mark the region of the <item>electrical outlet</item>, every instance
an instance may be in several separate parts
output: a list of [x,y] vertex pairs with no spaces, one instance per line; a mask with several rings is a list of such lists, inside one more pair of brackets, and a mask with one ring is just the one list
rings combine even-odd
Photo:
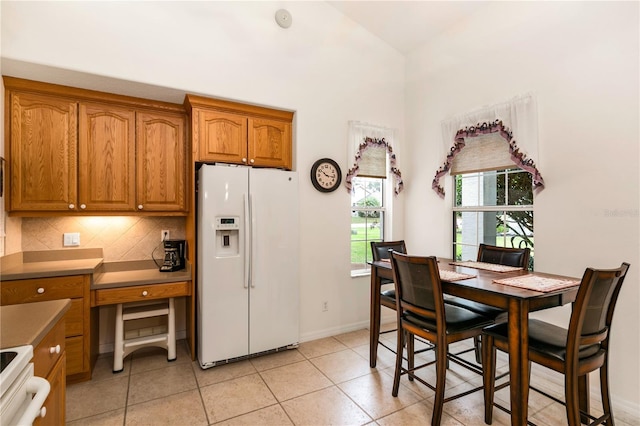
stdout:
[[327,312],[328,310],[328,301],[323,301],[322,306],[322,310],[323,312]]
[[162,241],[170,239],[170,231],[168,230],[161,230],[161,241]]

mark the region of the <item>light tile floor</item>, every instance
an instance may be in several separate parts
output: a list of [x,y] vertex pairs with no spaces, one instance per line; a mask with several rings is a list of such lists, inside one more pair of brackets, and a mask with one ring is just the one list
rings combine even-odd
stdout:
[[[204,370],[191,360],[184,341],[178,341],[178,360],[168,363],[165,350],[141,349],[126,358],[123,373],[112,374],[112,354],[100,355],[91,381],[67,386],[67,422],[71,425],[375,425],[396,425],[429,424],[432,412],[433,392],[421,384],[403,379],[398,397],[391,396],[395,355],[380,346],[377,367],[373,369],[368,366],[369,333],[366,329],[300,344],[300,348]],[[481,391],[444,404],[443,425],[483,425],[483,399]],[[530,395],[529,417],[535,424],[553,426],[566,424],[564,407],[532,391]],[[447,373],[447,396],[481,384],[481,377],[452,363]],[[548,370],[533,369],[532,382],[556,395],[562,394],[562,377]],[[638,419],[624,413],[616,413],[617,425],[638,424]],[[493,425],[510,425],[508,415],[495,408]],[[495,399],[508,407],[508,388],[497,392]],[[499,354],[498,371],[506,369],[506,358]],[[382,338],[394,346],[395,337],[392,332]],[[423,377],[432,382],[435,374],[433,367]],[[471,343],[462,342],[452,347],[455,352]],[[592,406],[598,412],[599,402],[592,395]],[[428,359],[432,354],[422,354],[422,358]]]

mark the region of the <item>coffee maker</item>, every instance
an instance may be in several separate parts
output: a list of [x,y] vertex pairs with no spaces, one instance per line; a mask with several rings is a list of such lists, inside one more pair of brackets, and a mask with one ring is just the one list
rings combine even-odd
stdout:
[[160,272],[171,272],[184,269],[185,267],[185,251],[186,245],[185,240],[164,240],[164,260],[162,265],[160,268]]

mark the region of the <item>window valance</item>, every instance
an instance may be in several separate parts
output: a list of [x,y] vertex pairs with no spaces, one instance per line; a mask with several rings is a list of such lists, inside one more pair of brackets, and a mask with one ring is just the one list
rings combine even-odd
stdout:
[[[432,188],[443,198],[445,194],[444,188],[440,185],[440,179],[449,172],[458,174],[479,171],[496,170],[514,165],[530,173],[533,179],[534,190],[538,191],[544,188],[544,181],[534,162],[526,153],[537,153],[537,107],[535,97],[530,93],[503,103],[489,106],[442,122],[443,139],[446,156],[444,164],[438,169],[432,183]],[[513,139],[514,131],[518,136],[518,143]],[[453,135],[453,145],[450,144]],[[460,154],[464,147],[465,152]]]
[[357,176],[365,177],[386,178],[388,169],[394,180],[394,194],[399,194],[403,189],[404,184],[402,178],[401,173],[397,166],[397,158],[390,141],[394,139],[395,133],[393,129],[370,125],[353,121],[349,123],[350,142],[349,147],[349,158],[354,160],[353,166],[349,170],[345,179],[345,187],[351,192],[353,178]]

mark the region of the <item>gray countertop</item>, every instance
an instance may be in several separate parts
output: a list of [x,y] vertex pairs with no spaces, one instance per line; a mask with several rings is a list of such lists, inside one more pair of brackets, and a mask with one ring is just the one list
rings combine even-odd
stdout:
[[91,274],[93,278],[91,282],[91,290],[140,285],[185,281],[191,281],[191,268],[189,264],[183,270],[172,272],[160,272],[157,266],[153,260],[108,262],[103,261],[101,249],[79,249],[75,250],[59,250],[18,253],[1,258],[0,281],[4,281],[62,276]]
[[50,330],[71,306],[71,301],[67,299],[56,300],[4,306],[0,306],[0,349],[25,345],[30,345],[37,346]]
[[94,275],[94,279],[91,286],[92,290],[123,287],[127,286],[153,284],[165,283],[183,281],[191,281],[191,269],[189,263],[184,270],[169,272],[160,272],[156,264],[152,260],[146,261],[103,262],[97,269]]

